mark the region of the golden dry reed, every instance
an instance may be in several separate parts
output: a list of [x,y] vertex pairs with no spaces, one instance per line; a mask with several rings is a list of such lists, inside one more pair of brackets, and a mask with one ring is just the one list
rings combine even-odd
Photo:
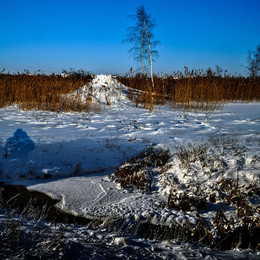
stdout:
[[80,102],[80,98],[76,96],[77,97],[70,98],[66,95],[75,91],[79,88],[88,83],[91,79],[91,77],[75,77],[71,76],[63,77],[60,75],[55,75],[53,74],[48,76],[42,74],[36,75],[18,74],[14,75],[1,73],[0,76],[0,108],[16,104],[21,110],[45,110],[58,112],[65,111],[76,111],[80,112],[85,111],[89,111],[91,108],[90,102]]
[[227,75],[221,76],[213,73],[209,74],[202,71],[191,71],[185,70],[184,74],[180,72],[174,74],[174,76],[170,75],[162,76],[154,76],[154,89],[151,89],[151,80],[139,74],[129,74],[124,77],[118,77],[118,80],[125,85],[130,88],[129,94],[129,98],[135,101],[136,105],[142,104],[147,108],[152,110],[154,104],[165,104],[168,100],[172,101],[172,104],[176,110],[180,109],[185,111],[200,110],[213,110],[218,108],[223,104],[229,102],[251,102],[260,100],[260,77],[250,77],[246,78],[241,76],[236,77]]
[[[128,96],[137,106],[142,105],[151,111],[154,109],[154,105],[163,104],[170,100],[175,110],[191,111],[204,110],[204,111],[218,109],[223,103],[239,101],[244,102],[260,101],[260,77],[250,77],[246,78],[240,76],[236,77],[227,75],[217,75],[214,73],[206,73],[202,71],[189,71],[186,69],[184,73],[180,72],[170,75],[154,76],[154,88],[152,88],[151,80],[141,74],[135,74],[132,72],[124,77],[117,77],[119,81],[128,87]],[[91,81],[91,76],[69,75],[65,77],[53,74],[48,76],[43,74],[34,75],[22,74],[17,74],[13,75],[0,73],[0,108],[16,104],[21,110],[43,110],[59,112],[77,111],[78,112],[88,112],[97,109],[95,103],[93,106],[91,97],[92,89],[89,83],[89,96],[86,101],[82,100],[77,90],[84,85]],[[67,94],[77,91],[75,95],[67,95]]]

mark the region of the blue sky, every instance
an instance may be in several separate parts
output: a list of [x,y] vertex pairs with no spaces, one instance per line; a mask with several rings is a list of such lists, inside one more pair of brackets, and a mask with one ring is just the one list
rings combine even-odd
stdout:
[[177,70],[183,70],[185,65],[192,69],[206,69],[210,67],[214,69],[218,65],[232,74],[239,73],[245,75],[245,68],[248,50],[255,50],[260,41],[260,0],[188,0],[184,1],[166,0],[94,0],[90,1],[76,0],[72,1],[64,0],[12,0],[0,0],[0,22],[1,26],[0,43],[0,71],[4,68],[11,73],[28,69],[33,72],[40,69],[46,73],[59,73],[63,69],[71,68],[88,70],[96,74],[102,73],[125,74],[131,67],[135,68],[139,67],[128,54],[129,45],[121,43],[126,36],[127,28],[132,25],[132,21],[128,18],[129,14],[134,14],[136,9],[140,4],[144,4],[147,10],[156,20],[157,25],[154,31],[155,39],[161,42],[157,49],[160,55],[154,64],[154,72],[172,73]]

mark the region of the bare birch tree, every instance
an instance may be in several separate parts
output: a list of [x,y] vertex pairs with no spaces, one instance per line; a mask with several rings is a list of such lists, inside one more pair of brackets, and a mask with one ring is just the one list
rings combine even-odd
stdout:
[[142,72],[146,76],[147,67],[146,64],[149,63],[151,82],[152,80],[152,86],[154,89],[153,72],[153,61],[158,55],[158,51],[155,49],[159,42],[152,39],[154,38],[153,30],[155,27],[155,22],[151,17],[146,11],[143,5],[137,8],[135,15],[131,15],[130,17],[135,23],[135,25],[131,27],[128,27],[128,31],[127,38],[125,41],[131,43],[132,47],[129,51],[133,56],[136,61],[141,62]]

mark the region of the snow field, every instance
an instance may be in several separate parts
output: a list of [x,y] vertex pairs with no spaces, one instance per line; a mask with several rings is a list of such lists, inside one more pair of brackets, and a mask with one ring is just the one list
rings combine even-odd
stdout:
[[[176,111],[171,110],[168,105],[156,107],[152,113],[131,103],[127,98],[127,88],[108,75],[99,75],[92,81],[92,92],[88,94],[85,86],[72,95],[80,95],[82,102],[86,101],[90,94],[97,105],[101,104],[101,111],[93,113],[60,113],[36,111],[20,111],[14,106],[0,109],[0,151],[4,156],[0,156],[0,165],[1,179],[6,182],[24,184],[31,190],[41,191],[61,200],[57,206],[67,212],[77,215],[94,218],[119,217],[150,222],[157,225],[189,224],[196,226],[198,219],[196,210],[185,212],[159,206],[163,203],[167,205],[167,199],[172,189],[180,193],[187,192],[193,194],[195,189],[200,189],[202,194],[209,194],[214,193],[219,196],[216,183],[224,178],[229,178],[236,181],[239,175],[240,185],[248,185],[253,182],[259,184],[260,170],[260,155],[259,151],[260,131],[260,103],[245,104],[241,103],[225,104],[222,111],[200,112],[195,113]],[[133,190],[121,189],[118,183],[107,177],[108,173],[113,175],[114,169],[149,146],[157,148],[169,149],[172,155],[167,172],[154,176],[153,189],[149,194]],[[202,144],[206,144],[204,155],[205,166],[201,159],[192,153],[192,147],[197,147]],[[216,208],[201,213],[208,222],[212,222],[216,212]],[[185,148],[190,160],[181,159],[180,150]],[[231,214],[234,209],[229,206],[226,213]]]

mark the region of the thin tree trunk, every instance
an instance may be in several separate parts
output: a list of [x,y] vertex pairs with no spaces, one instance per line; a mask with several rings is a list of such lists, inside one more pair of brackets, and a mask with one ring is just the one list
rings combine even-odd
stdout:
[[154,89],[154,82],[153,78],[152,65],[152,58],[150,44],[147,46],[149,46],[149,50],[150,62],[150,70],[152,85],[152,92]]
[[143,58],[143,46],[142,44],[141,51],[141,59],[142,67],[143,75],[145,75],[144,65]]
[[144,42],[143,44],[144,40],[144,28],[142,28],[142,35],[141,50],[141,57],[142,69],[144,77],[146,74],[144,69],[143,54],[143,50]]
[[147,42],[149,50],[150,67],[150,73],[152,84],[152,93],[154,89],[153,73],[152,70],[152,55],[150,43],[148,34],[147,29],[146,27],[145,29],[147,38]]

